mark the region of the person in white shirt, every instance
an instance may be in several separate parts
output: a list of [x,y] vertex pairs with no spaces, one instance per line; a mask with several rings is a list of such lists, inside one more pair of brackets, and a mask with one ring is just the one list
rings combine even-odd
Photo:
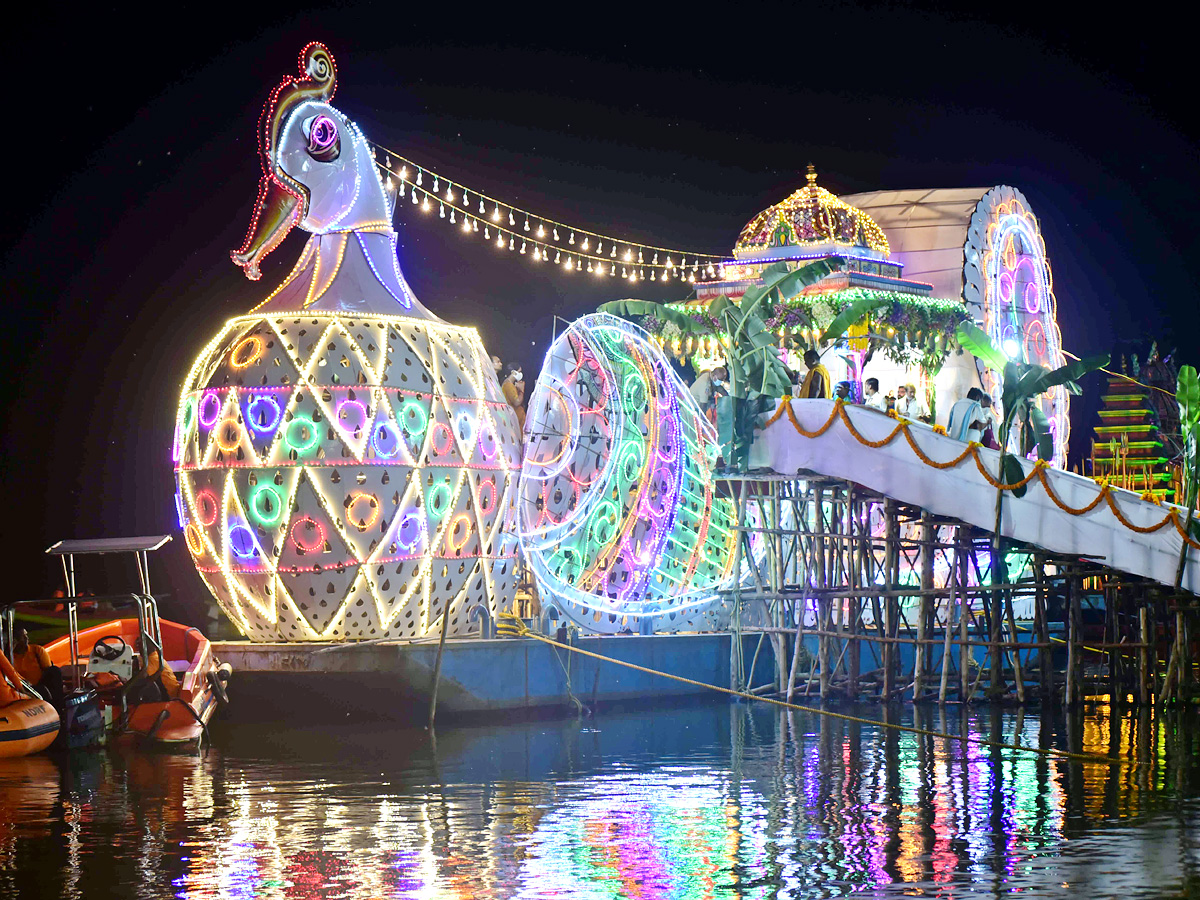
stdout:
[[705,411],[714,404],[715,394],[725,383],[728,376],[726,368],[722,366],[705,372],[698,376],[689,389],[701,410]]
[[951,437],[964,442],[980,442],[985,428],[989,425],[990,418],[983,408],[981,402],[984,393],[977,387],[972,387],[965,398],[959,400],[951,408],[946,433]]
[[879,390],[879,383],[877,378],[869,378],[865,380],[864,391],[864,398],[863,405],[886,413],[888,409],[887,397]]
[[897,390],[896,411],[898,416],[917,421],[924,421],[929,414],[927,409],[917,393],[914,384],[898,385]]

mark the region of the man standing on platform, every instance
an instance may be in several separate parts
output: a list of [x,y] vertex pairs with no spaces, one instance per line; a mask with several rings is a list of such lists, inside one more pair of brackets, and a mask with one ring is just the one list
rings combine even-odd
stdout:
[[804,361],[808,371],[800,388],[798,399],[830,399],[831,385],[829,372],[820,362],[820,356],[815,350],[809,349],[804,353]]
[[973,386],[968,392],[966,397],[958,401],[951,407],[947,430],[948,436],[964,442],[980,442],[990,418],[982,406],[983,391]]
[[726,382],[728,377],[727,369],[723,366],[719,366],[713,370],[704,372],[696,378],[689,390],[701,410],[706,413],[715,405],[717,396]]

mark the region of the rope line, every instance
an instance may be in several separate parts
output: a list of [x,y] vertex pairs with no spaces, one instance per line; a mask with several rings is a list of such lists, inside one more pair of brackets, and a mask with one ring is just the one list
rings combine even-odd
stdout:
[[955,734],[871,719],[793,703],[778,699],[722,687],[610,657],[567,644],[563,644],[529,629],[520,618],[508,613],[499,613],[498,633],[505,636],[532,638],[556,648],[561,648],[605,662],[743,699],[752,700],[792,710],[807,712],[834,719],[909,733],[920,736],[938,738],[995,749],[1019,751],[1072,761],[1143,767],[1149,763],[1085,753],[1079,753],[1051,748],[1040,748]]
[[[1051,501],[1061,510],[1073,516],[1080,516],[1090,512],[1105,501],[1113,515],[1124,526],[1135,533],[1144,534],[1156,533],[1170,523],[1184,542],[1191,548],[1200,550],[1200,543],[1190,537],[1182,523],[1177,509],[1171,508],[1158,523],[1147,526],[1136,525],[1124,514],[1117,503],[1113,486],[1106,480],[1100,481],[1100,493],[1086,506],[1075,508],[1068,505],[1055,493],[1046,474],[1049,464],[1043,460],[1036,461],[1032,470],[1019,481],[1005,484],[988,471],[978,450],[983,446],[977,442],[969,442],[965,450],[954,459],[943,462],[935,461],[922,451],[911,433],[910,423],[902,421],[882,440],[874,441],[868,439],[857,430],[846,411],[844,402],[838,398],[828,420],[815,431],[807,430],[799,423],[791,406],[791,396],[783,396],[779,407],[763,425],[764,429],[776,423],[785,415],[799,434],[807,438],[819,438],[840,419],[854,438],[866,447],[876,449],[887,446],[901,433],[920,461],[936,469],[955,468],[970,456],[984,479],[994,488],[1004,491],[1012,491],[1025,487],[1036,477]],[[1142,494],[1141,498],[1161,507],[1163,502],[1152,495]],[[945,430],[935,426],[934,432],[945,434]],[[889,412],[889,416],[895,418],[894,412]]]

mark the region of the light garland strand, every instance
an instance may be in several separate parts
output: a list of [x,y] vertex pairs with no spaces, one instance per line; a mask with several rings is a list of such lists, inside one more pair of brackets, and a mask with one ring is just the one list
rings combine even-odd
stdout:
[[723,256],[668,248],[609,236],[536,214],[455,182],[378,144],[372,146],[385,153],[385,161],[375,163],[385,175],[385,187],[395,192],[394,208],[404,200],[430,214],[436,206],[439,218],[446,218],[466,234],[479,234],[499,247],[531,256],[535,262],[552,262],[568,272],[583,271],[599,276],[618,277],[633,282],[646,279],[648,270],[650,281],[668,281],[673,278],[690,283],[704,277],[721,278]]

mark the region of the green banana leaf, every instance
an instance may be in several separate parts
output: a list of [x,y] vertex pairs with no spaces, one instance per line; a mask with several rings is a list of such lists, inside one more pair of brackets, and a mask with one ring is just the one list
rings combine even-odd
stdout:
[[[1025,474],[1018,458],[1011,455],[1005,454],[1002,461],[1002,482],[1006,484],[1013,484],[1024,478]],[[1027,490],[1028,483],[1012,490],[1012,494],[1016,497],[1023,497]]]
[[874,298],[864,298],[850,304],[847,308],[837,315],[821,335],[821,341],[835,340],[844,336],[847,330],[875,310],[887,305]]
[[998,372],[1003,372],[1006,365],[1009,361],[1005,355],[993,346],[987,334],[971,322],[961,322],[956,332],[956,339],[961,346],[983,361]]
[[1039,405],[1030,403],[1028,414],[1028,426],[1026,430],[1030,447],[1024,452],[1028,454],[1032,449],[1035,441],[1039,460],[1049,461],[1053,459],[1054,446],[1053,435],[1050,428],[1048,419]]
[[1177,388],[1176,397],[1179,408],[1181,422],[1190,430],[1192,426],[1200,421],[1200,376],[1194,366],[1186,365],[1180,368],[1177,377]]

